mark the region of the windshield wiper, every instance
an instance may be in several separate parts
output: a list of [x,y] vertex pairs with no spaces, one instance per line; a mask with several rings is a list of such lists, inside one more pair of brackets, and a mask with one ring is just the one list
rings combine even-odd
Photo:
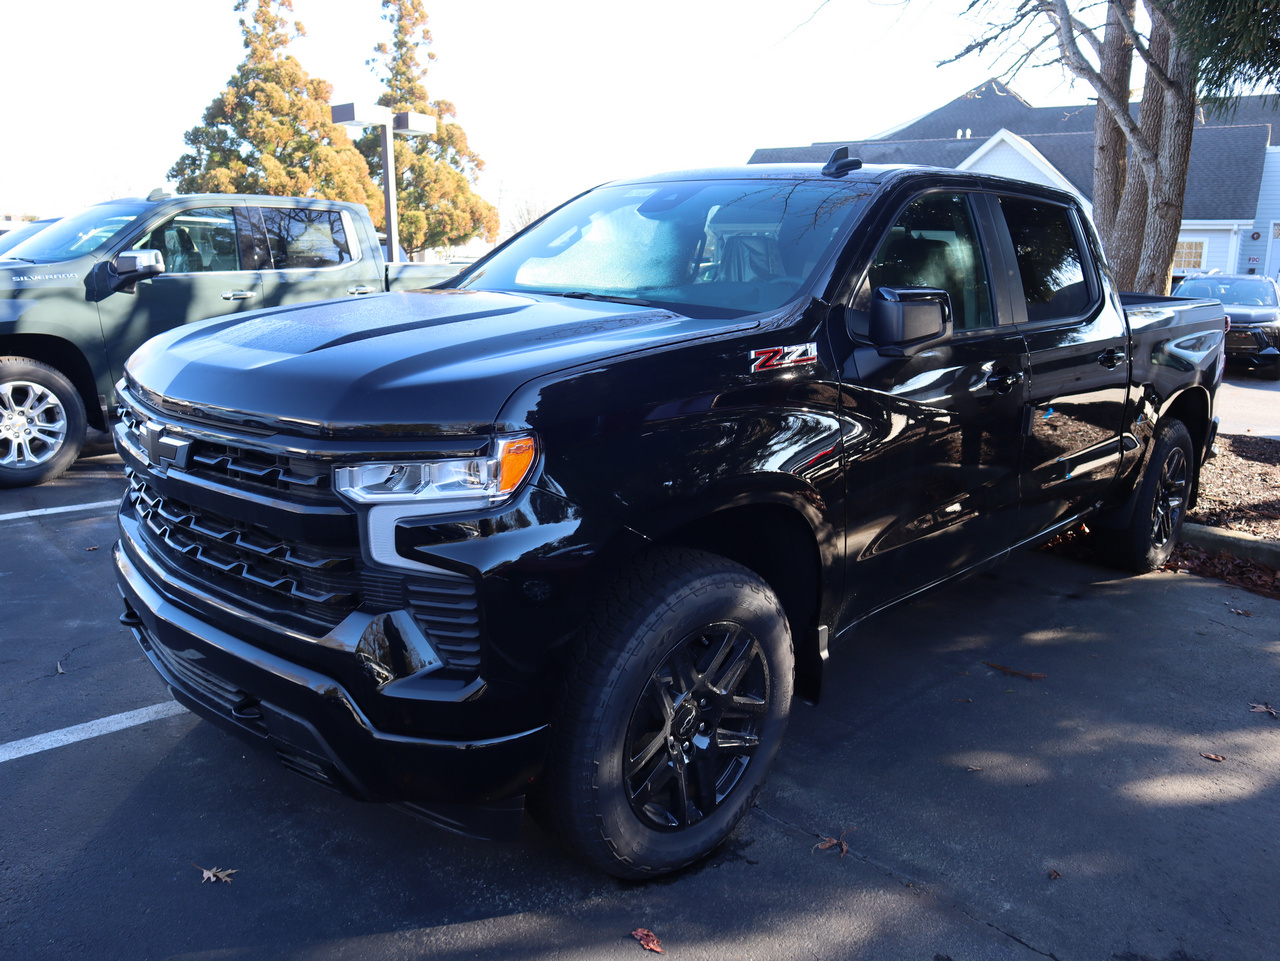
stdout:
[[35,264],[38,262],[36,260],[32,259],[17,257],[5,257],[0,259],[18,261],[31,264]]
[[607,302],[644,306],[650,306],[652,302],[642,299],[598,294],[584,291],[570,291],[568,292],[557,292],[558,295],[568,298]]

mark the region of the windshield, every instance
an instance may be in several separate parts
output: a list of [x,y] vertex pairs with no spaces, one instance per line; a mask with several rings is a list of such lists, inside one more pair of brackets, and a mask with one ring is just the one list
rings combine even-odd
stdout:
[[1277,301],[1275,285],[1268,279],[1199,277],[1186,279],[1177,289],[1175,293],[1179,296],[1215,299],[1225,304],[1245,306],[1277,306]]
[[779,307],[794,298],[823,262],[833,240],[862,208],[871,191],[866,185],[824,181],[760,180],[752,181],[699,181],[603,186],[572,201],[498,251],[458,285],[465,288],[552,294],[668,306],[696,316],[728,312],[734,315]]
[[124,229],[147,209],[149,205],[137,204],[104,204],[91,207],[77,214],[54,223],[18,244],[5,254],[6,258],[36,263],[50,263],[68,260],[94,251]]

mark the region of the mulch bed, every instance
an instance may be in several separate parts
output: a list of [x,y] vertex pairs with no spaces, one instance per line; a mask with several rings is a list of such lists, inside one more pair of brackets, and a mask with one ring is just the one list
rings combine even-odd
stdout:
[[1268,438],[1239,435],[1220,435],[1216,442],[1217,455],[1205,463],[1200,476],[1200,493],[1196,509],[1187,515],[1189,521],[1209,526],[1235,530],[1274,540],[1280,540],[1280,441]]
[[[1196,509],[1187,515],[1189,522],[1238,531],[1273,540],[1280,540],[1280,440],[1242,435],[1220,435],[1216,441],[1217,455],[1204,464],[1200,477],[1200,492]],[[1179,543],[1165,569],[1215,578],[1260,595],[1280,600],[1280,571],[1263,564],[1235,557],[1224,552],[1208,552],[1186,543]],[[1085,528],[1081,526],[1060,535],[1041,549],[1094,563],[1102,562],[1093,550]]]

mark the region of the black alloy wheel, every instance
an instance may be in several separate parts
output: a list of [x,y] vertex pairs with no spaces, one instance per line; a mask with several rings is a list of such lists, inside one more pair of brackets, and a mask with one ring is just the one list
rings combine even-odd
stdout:
[[1182,422],[1170,419],[1159,428],[1152,443],[1151,453],[1132,499],[1132,510],[1124,527],[1114,528],[1091,524],[1094,544],[1101,556],[1114,565],[1140,573],[1156,570],[1167,562],[1178,540],[1195,482],[1195,456],[1189,432]]
[[681,639],[650,677],[633,711],[626,735],[623,777],[630,807],[641,822],[657,830],[683,830],[713,813],[732,792],[749,768],[759,744],[768,707],[770,673],[757,638],[739,625],[726,622],[708,626]]
[[713,851],[743,818],[762,785],[785,730],[793,687],[794,657],[787,618],[769,585],[753,572],[720,556],[683,548],[655,549],[628,567],[600,599],[565,670],[562,696],[558,698],[544,780],[534,799],[535,810],[578,856],[601,870],[627,880],[654,877],[692,863]]
[[1181,447],[1172,446],[1160,467],[1153,500],[1151,519],[1151,542],[1154,547],[1161,548],[1172,545],[1181,526],[1186,507],[1190,473],[1187,455]]

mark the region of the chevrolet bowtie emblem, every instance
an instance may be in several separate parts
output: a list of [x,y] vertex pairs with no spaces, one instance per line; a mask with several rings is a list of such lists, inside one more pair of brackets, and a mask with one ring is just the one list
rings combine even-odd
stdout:
[[169,462],[181,469],[187,469],[190,462],[191,444],[189,440],[167,436],[163,426],[152,422],[147,422],[138,431],[139,440],[151,463],[160,466],[165,462]]

